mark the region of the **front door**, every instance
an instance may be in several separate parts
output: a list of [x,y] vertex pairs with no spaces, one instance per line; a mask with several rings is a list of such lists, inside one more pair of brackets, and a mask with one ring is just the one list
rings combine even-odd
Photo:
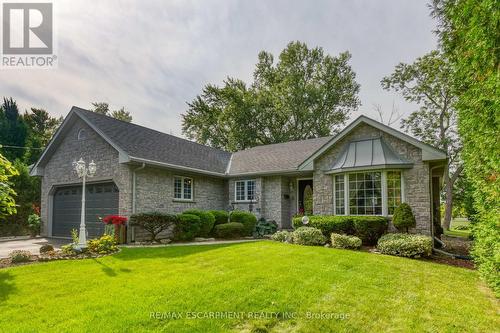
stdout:
[[312,215],[313,211],[313,179],[302,179],[298,181],[298,196],[297,194],[298,202],[298,210],[299,214]]

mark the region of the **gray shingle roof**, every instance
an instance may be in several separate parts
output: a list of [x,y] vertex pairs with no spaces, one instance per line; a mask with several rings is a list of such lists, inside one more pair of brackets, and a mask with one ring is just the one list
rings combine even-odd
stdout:
[[333,137],[323,137],[319,138],[275,144],[259,146],[234,153],[231,162],[229,174],[233,175],[249,173],[262,173],[278,171],[287,171],[296,170],[299,165],[317,150],[329,141]]
[[365,169],[373,167],[382,168],[398,167],[399,168],[407,168],[412,167],[413,163],[395,152],[380,138],[375,138],[350,142],[339,156],[334,162],[328,173],[332,173],[343,172],[347,170]]
[[74,110],[82,115],[93,124],[118,146],[130,156],[162,163],[166,163],[175,165],[209,171],[224,174],[231,156],[231,153],[199,144],[194,142],[171,135],[156,131],[142,126],[122,121],[90,111],[74,107]]

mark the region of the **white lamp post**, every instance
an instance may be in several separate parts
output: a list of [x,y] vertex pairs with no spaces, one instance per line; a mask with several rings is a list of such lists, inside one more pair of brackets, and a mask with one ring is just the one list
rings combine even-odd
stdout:
[[85,214],[85,189],[86,177],[94,177],[96,170],[96,165],[93,160],[89,163],[87,168],[85,161],[81,157],[78,162],[73,162],[73,166],[79,178],[82,178],[82,197],[81,218],[79,234],[79,238],[78,247],[81,249],[86,248],[87,244],[86,237]]

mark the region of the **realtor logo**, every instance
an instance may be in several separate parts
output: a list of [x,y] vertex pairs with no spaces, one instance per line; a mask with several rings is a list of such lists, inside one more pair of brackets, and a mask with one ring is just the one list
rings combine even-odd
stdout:
[[53,3],[3,3],[2,8],[2,67],[54,67],[54,62],[57,58],[54,54],[53,17]]

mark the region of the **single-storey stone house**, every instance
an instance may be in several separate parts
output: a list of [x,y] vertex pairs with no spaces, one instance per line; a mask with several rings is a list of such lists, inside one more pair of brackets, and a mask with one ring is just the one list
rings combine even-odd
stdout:
[[[136,212],[155,211],[177,213],[192,208],[225,210],[230,209],[250,210],[259,217],[276,221],[281,228],[291,228],[291,218],[299,212],[334,215],[381,215],[390,217],[395,207],[401,202],[408,202],[415,213],[417,224],[414,232],[432,234],[432,219],[439,219],[439,192],[441,179],[446,163],[446,153],[365,116],[360,116],[339,133],[333,136],[261,146],[232,153],[216,149],[137,125],[118,120],[74,106],[33,168],[30,174],[42,177],[41,211],[43,224],[42,235],[56,237],[69,237],[71,228],[78,229],[80,219],[81,181],[73,170],[72,162],[83,158],[87,163],[93,160],[97,165],[96,175],[88,180],[86,191],[86,212],[89,237],[101,234],[103,227],[98,218],[110,214],[129,216]],[[130,229],[129,240],[141,237]]]

